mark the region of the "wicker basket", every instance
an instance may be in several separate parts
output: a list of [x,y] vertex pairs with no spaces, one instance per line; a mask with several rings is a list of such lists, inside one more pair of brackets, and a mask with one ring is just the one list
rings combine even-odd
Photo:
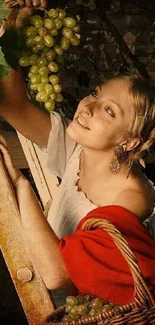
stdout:
[[82,226],[82,230],[90,230],[96,228],[101,228],[107,231],[114,241],[115,244],[121,252],[128,264],[133,277],[134,285],[134,301],[128,304],[122,306],[118,306],[112,310],[107,312],[102,313],[97,316],[83,317],[82,319],[70,321],[61,321],[65,313],[65,306],[60,307],[52,313],[51,317],[47,319],[43,325],[51,325],[55,324],[60,325],[80,325],[85,324],[96,325],[94,324],[103,325],[155,325],[155,301],[146,284],[144,280],[136,259],[131,250],[128,244],[120,232],[116,229],[114,225],[110,222],[104,219],[98,219],[96,218],[87,220]]

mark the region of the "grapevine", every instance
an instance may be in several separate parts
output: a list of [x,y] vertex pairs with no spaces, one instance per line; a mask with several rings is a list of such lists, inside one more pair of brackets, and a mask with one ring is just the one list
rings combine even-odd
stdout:
[[79,295],[75,297],[73,296],[68,296],[66,299],[66,303],[65,314],[62,320],[63,321],[71,321],[80,319],[86,317],[96,316],[100,314],[100,313],[104,313],[112,310],[117,306],[112,303],[100,298],[92,298],[90,301],[89,296],[81,296]]
[[80,42],[79,35],[80,28],[75,19],[67,15],[65,10],[56,8],[58,9],[51,9],[44,12],[44,16],[38,14],[38,13],[28,17],[23,27],[19,32],[19,36],[20,40],[22,34],[25,44],[19,42],[19,47],[21,47],[21,55],[19,59],[19,65],[22,67],[28,67],[27,80],[29,92],[31,96],[35,96],[35,100],[40,103],[43,103],[46,110],[50,111],[55,108],[55,104],[63,101],[62,88],[58,74],[64,60],[64,52],[68,50],[72,46],[79,46]]

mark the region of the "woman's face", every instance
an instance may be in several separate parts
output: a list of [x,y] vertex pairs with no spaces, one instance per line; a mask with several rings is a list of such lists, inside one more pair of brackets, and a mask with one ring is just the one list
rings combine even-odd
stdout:
[[116,78],[110,80],[104,84],[100,85],[88,96],[83,99],[79,104],[73,120],[69,126],[67,130],[68,133],[72,139],[86,147],[91,148],[98,150],[107,150],[111,149],[115,146],[122,143],[124,139],[125,134],[128,129],[133,117],[133,109],[129,92],[130,82],[129,80]]

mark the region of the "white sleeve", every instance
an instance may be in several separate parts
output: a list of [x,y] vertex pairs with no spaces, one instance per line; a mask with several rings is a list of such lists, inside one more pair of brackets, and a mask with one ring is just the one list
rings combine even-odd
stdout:
[[69,137],[69,136],[66,131],[67,127],[71,121],[69,119],[62,117],[59,113],[55,112],[51,112],[51,117],[52,129],[49,135],[48,143],[47,148],[47,165],[50,170],[53,174],[62,178],[64,174],[67,162],[73,153],[76,147],[77,143]]

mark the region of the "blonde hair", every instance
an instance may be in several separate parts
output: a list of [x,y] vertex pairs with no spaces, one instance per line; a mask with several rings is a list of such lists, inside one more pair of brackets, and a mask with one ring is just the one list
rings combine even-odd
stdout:
[[149,81],[140,76],[132,74],[125,74],[119,75],[114,78],[120,78],[129,80],[131,83],[129,90],[131,97],[132,104],[134,109],[134,117],[132,122],[129,128],[129,132],[132,137],[139,137],[140,141],[139,145],[133,150],[128,152],[128,159],[133,161],[134,160],[138,160],[147,156],[150,152],[150,150],[155,142],[155,89],[153,85],[150,85]]

